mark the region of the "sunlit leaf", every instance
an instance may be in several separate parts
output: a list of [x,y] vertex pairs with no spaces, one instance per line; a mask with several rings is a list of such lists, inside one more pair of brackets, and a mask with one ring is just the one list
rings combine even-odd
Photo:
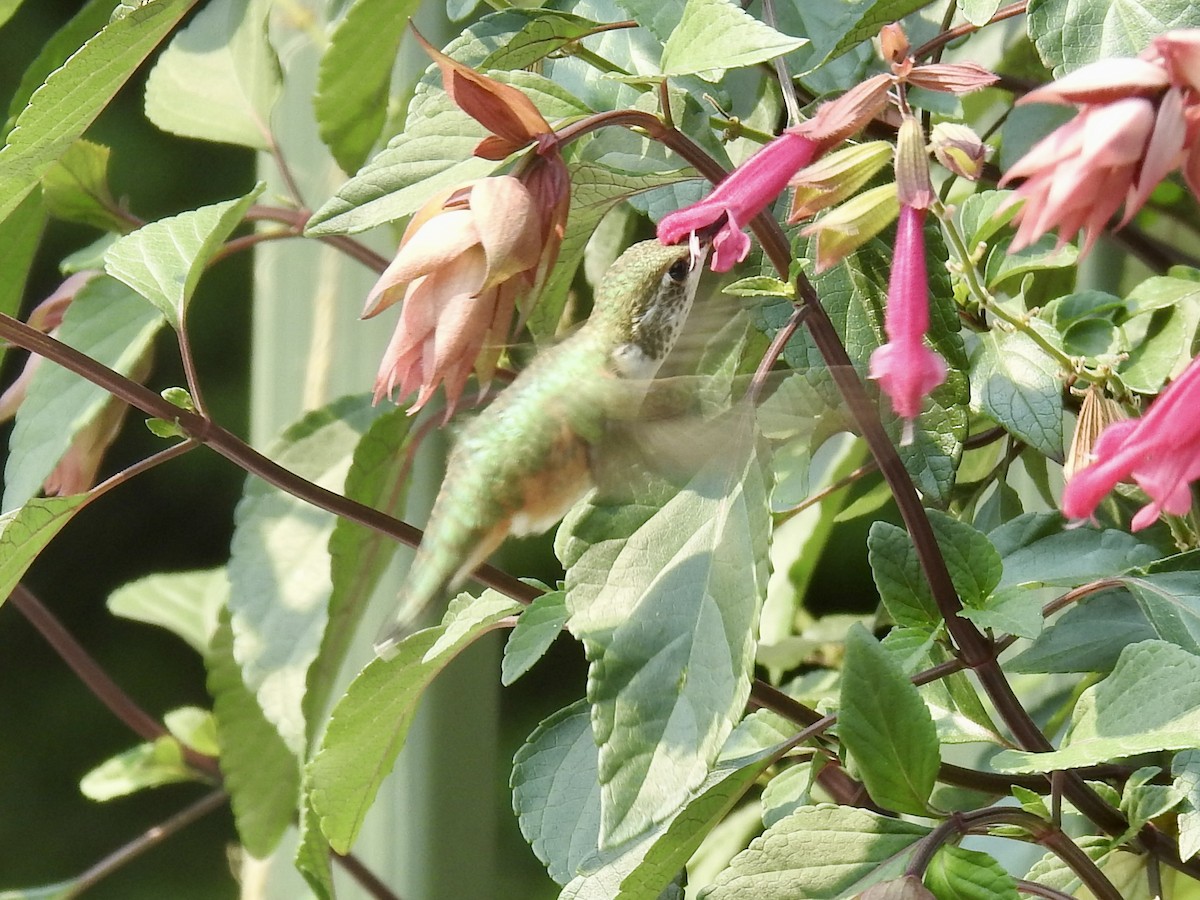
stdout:
[[1028,12],[1028,30],[1044,62],[1053,69],[1056,78],[1091,61],[1113,57],[1136,56],[1153,38],[1170,29],[1200,27],[1200,12],[1188,0],[1030,0]]
[[521,613],[504,649],[501,673],[501,683],[506,686],[510,685],[533,666],[545,653],[562,632],[568,617],[565,594],[559,590],[541,595]]
[[[807,43],[807,39],[788,36],[754,18],[729,0],[688,0],[682,17],[665,44],[660,64],[663,74],[672,76],[698,74],[715,81],[724,70],[754,65],[787,53]],[[720,35],[720,40],[713,40],[714,35]]]
[[80,783],[81,792],[91,800],[101,802],[128,795],[147,788],[191,780],[196,777],[185,762],[179,741],[170,736],[164,736],[116,755],[85,774]]
[[19,508],[0,515],[0,605],[7,599],[35,558],[69,521],[88,497],[85,493],[61,497],[32,498]]
[[118,588],[107,598],[107,608],[115,615],[165,628],[180,637],[201,654],[206,652],[217,626],[218,615],[228,596],[228,583],[224,568],[199,571],[163,573],[147,576]]
[[989,854],[952,845],[943,845],[934,857],[925,873],[925,882],[938,900],[1018,900],[1019,896],[1014,878]]
[[270,112],[282,89],[279,62],[267,36],[267,17],[273,0],[210,0],[174,39],[152,68],[146,87],[145,114],[155,125],[174,134],[239,145],[265,151],[271,147]]

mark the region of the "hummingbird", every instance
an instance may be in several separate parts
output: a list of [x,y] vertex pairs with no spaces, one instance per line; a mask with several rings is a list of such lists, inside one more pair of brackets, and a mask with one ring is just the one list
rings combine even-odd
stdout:
[[595,485],[598,449],[611,423],[634,418],[652,380],[675,343],[692,306],[706,253],[697,244],[668,246],[652,239],[629,247],[610,267],[597,288],[591,317],[567,339],[538,355],[486,409],[463,428],[448,457],[446,475],[434,503],[424,535],[400,593],[402,608],[393,627],[374,647],[379,657],[392,658],[419,611],[459,587],[509,536],[541,533],[556,523]]

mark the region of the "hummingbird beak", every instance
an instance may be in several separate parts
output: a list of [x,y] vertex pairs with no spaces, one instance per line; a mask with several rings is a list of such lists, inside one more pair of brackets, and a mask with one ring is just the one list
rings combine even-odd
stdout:
[[694,270],[699,266],[703,266],[708,257],[711,250],[711,243],[708,239],[702,242],[697,232],[691,232],[689,239],[689,247],[690,255],[689,270]]

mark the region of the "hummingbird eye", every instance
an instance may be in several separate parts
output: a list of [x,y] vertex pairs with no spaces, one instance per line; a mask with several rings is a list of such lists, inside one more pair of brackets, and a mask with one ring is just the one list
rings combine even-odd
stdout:
[[673,281],[681,284],[685,282],[688,276],[690,269],[689,261],[686,257],[673,263],[668,270],[668,277]]

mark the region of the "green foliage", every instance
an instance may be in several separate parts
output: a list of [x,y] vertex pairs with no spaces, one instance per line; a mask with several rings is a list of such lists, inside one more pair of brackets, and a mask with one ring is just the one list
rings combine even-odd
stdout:
[[1200,27],[1200,17],[1193,5],[1183,0],[1122,0],[1112,3],[1102,0],[1074,3],[1063,0],[1031,0],[1029,7],[1029,31],[1044,62],[1059,76],[1095,60],[1112,57],[1137,55],[1153,37],[1171,29]]
[[[698,74],[710,81],[718,81],[726,69],[752,65],[792,51],[808,42],[802,38],[794,38],[781,34],[743,11],[740,7],[726,0],[688,0],[682,18],[665,43],[660,66],[663,74],[670,76]],[[719,42],[711,38],[716,34],[722,35]]]

